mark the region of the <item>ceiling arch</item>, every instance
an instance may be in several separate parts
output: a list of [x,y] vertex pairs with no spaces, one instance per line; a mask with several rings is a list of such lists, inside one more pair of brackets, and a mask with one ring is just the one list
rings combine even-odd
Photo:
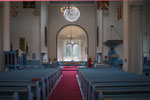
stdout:
[[74,25],[70,25],[68,26],[67,26],[61,29],[59,33],[58,34],[58,39],[59,39],[63,40],[61,39],[65,40],[69,38],[71,35],[73,39],[78,39],[82,40],[87,39],[86,33],[81,27]]

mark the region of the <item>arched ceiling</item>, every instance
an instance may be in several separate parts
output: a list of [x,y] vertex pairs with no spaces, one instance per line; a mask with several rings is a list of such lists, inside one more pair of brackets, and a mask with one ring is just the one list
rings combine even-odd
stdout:
[[88,38],[87,37],[87,36],[84,30],[78,26],[72,25],[69,26],[67,26],[62,29],[61,30],[58,35],[58,39],[59,39],[63,40],[61,39],[65,40],[69,38],[71,35],[73,39],[83,40]]

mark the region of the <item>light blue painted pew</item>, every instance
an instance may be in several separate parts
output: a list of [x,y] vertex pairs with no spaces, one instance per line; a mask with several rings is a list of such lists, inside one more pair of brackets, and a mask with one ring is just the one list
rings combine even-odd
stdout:
[[0,95],[5,95],[12,94],[16,92],[17,92],[19,96],[19,100],[33,100],[33,95],[31,91],[31,87],[29,84],[28,86],[23,88],[24,87],[0,87]]
[[50,68],[52,66],[48,63],[44,63],[43,62],[42,67],[46,68]]
[[[16,72],[15,73],[19,74],[23,73],[28,74],[33,77],[31,78],[34,79],[39,79],[40,80],[40,84],[42,85],[40,85],[43,91],[43,95],[45,95],[45,92],[47,96],[49,93],[49,83],[50,79],[49,81],[50,74],[51,75],[55,72],[53,71],[43,70],[41,67],[40,70],[37,70],[37,68],[34,68],[29,70],[23,70],[15,71],[12,73]],[[41,80],[43,77],[43,83]],[[15,75],[14,77],[16,77]],[[22,75],[21,77],[23,77]]]
[[[47,77],[49,73],[50,75],[55,74],[58,73],[56,72],[59,70],[59,74],[61,74],[61,70],[60,69],[57,70],[57,69],[53,69],[51,72],[50,69],[45,69],[39,68],[28,68],[30,69],[23,70],[19,70],[10,72],[6,72],[5,75],[3,72],[4,76],[0,73],[0,77],[1,81],[8,81],[6,82],[11,81],[16,81],[14,82],[19,81],[25,81],[30,80],[30,81],[34,78],[39,78],[41,79],[42,77],[45,77],[48,81]],[[44,100],[46,99],[45,93],[46,94],[45,88],[48,90],[47,88],[49,87],[45,87],[44,83],[44,78],[43,79],[43,81],[40,83],[44,85],[41,85],[40,87],[42,91],[43,96],[42,96]],[[47,91],[47,97],[49,92],[50,91]],[[53,77],[56,78],[56,77],[57,76]],[[12,77],[7,77],[10,76]],[[48,82],[47,84],[49,84]],[[57,77],[58,79],[58,76]]]
[[[139,83],[135,82],[123,83],[125,82],[122,83],[118,82],[120,83],[115,82],[117,83],[102,83],[92,84],[91,86],[91,90],[90,88],[87,96],[89,97],[86,99],[91,100],[92,100],[92,98],[96,93],[94,93],[92,92],[98,91],[98,92],[102,90],[100,89],[102,89],[106,90],[104,89],[108,90],[112,88],[115,90],[117,90],[117,89],[122,87],[129,90],[130,92],[129,88],[135,88],[133,89],[139,88],[143,89],[146,88],[144,89],[150,88],[150,82],[145,82],[141,83],[143,82],[137,82]],[[141,89],[139,92],[142,93]],[[135,94],[137,91],[134,91]],[[97,97],[98,97],[98,93],[97,93]],[[127,90],[126,91],[127,93]]]
[[[113,75],[113,76],[118,77],[118,74],[120,76],[128,77],[135,74],[131,73],[128,73],[130,74],[123,72],[113,71],[112,73],[110,70],[109,74],[106,74],[106,72],[100,73],[94,73],[96,74],[92,73],[89,77],[89,75],[86,75],[84,74],[82,79],[80,79],[81,83],[81,88],[87,88],[84,86],[89,86],[87,84],[89,83],[87,83],[89,79],[87,78],[91,78],[95,80],[96,77],[96,80],[100,78],[100,77],[103,78],[103,77],[106,78],[104,76],[108,75],[107,76],[114,74]],[[110,78],[109,76],[108,78]],[[94,74],[94,75],[93,76],[93,74]],[[127,76],[125,76],[125,75],[126,75]],[[85,92],[85,91],[84,90],[84,92]]]
[[[102,78],[94,80],[89,80],[88,82],[88,79],[86,85],[83,90],[85,94],[85,97],[87,97],[87,94],[90,94],[92,89],[93,84],[95,86],[96,85],[101,86],[105,87],[103,86],[108,87],[112,87],[127,86],[134,86],[132,87],[137,86],[149,86],[150,84],[150,80],[147,78],[143,79],[145,78],[141,79],[143,78],[134,77],[128,78],[128,76],[126,77],[116,78],[118,77],[113,78],[109,79],[111,78],[106,78],[104,79]],[[132,83],[130,84],[127,83]],[[144,83],[145,81],[145,85]]]
[[15,69],[16,70],[19,66],[20,62],[19,64],[19,59],[17,50],[15,51],[4,51],[4,57],[3,55],[4,63],[4,70],[6,71],[8,69]]
[[[123,77],[121,78],[113,78],[109,79],[111,78],[105,79],[107,78],[103,79],[89,80],[90,82],[90,86],[87,81],[86,86],[86,87],[87,88],[83,89],[85,93],[85,97],[86,96],[88,95],[86,94],[88,89],[89,93],[87,94],[90,94],[92,89],[90,87],[94,85],[92,84],[96,84],[100,83],[98,84],[105,83],[113,83],[111,84],[115,83],[124,83],[124,85],[125,87],[127,82],[128,83],[135,82],[133,83],[142,82],[140,81],[145,82],[150,82],[150,80],[148,79],[137,79],[139,78],[135,79],[134,77],[132,78],[126,78],[128,77],[124,78]],[[137,85],[137,86],[141,86],[139,85],[141,84]],[[111,86],[113,85],[109,85]],[[142,87],[142,84],[141,85]]]
[[[20,82],[26,82],[30,83],[33,81],[31,80],[35,78],[39,78],[38,75],[39,74],[31,73],[27,73],[23,72],[25,73],[22,72],[18,73],[20,72],[6,72],[4,73],[0,73],[0,81],[3,82],[17,82],[15,83]],[[46,98],[45,89],[45,85],[44,78],[42,77],[40,77],[41,81],[40,79],[40,86],[42,93],[43,100],[47,99]],[[35,92],[34,94],[36,94]]]
[[[141,79],[139,78],[139,79],[137,78],[137,80],[135,79],[136,77],[128,78],[128,76],[127,77],[118,78],[116,77],[116,78],[112,78],[110,79],[109,77],[108,79],[105,78],[105,79],[103,79],[101,78],[101,79],[96,79],[96,80],[93,80],[91,81],[91,80],[89,80],[91,84],[93,85],[93,84],[98,84],[99,83],[100,84],[100,83],[105,83],[105,84],[109,82],[109,83],[117,83],[118,81],[120,84],[121,82],[124,83],[124,86],[126,85],[126,82],[130,82],[130,83],[135,81],[135,82],[141,82],[142,80],[144,80],[146,83],[148,81],[150,82],[150,80],[146,78],[147,79],[147,81],[145,79]],[[83,91],[84,91],[85,94],[85,99],[87,97],[87,94],[90,94],[90,91],[93,89],[90,89],[90,87],[91,85],[88,84],[89,82],[86,83],[86,88],[84,87]],[[89,93],[87,93],[87,89],[89,91]],[[93,77],[94,78],[94,77]],[[99,78],[100,78],[100,77]],[[92,84],[93,83],[93,84]],[[111,86],[111,85],[110,85]],[[116,87],[117,87],[117,86]]]
[[121,94],[117,95],[104,95],[100,93],[99,94],[99,100],[150,100],[150,95],[148,94],[139,94],[125,95],[119,95]]
[[40,67],[40,60],[38,60],[32,59],[34,60],[28,60],[26,61],[27,65],[28,66],[38,68]]
[[[111,69],[112,70],[108,69],[86,69],[88,70],[83,69],[79,69],[78,72],[80,84],[81,83],[83,82],[80,82],[84,80],[88,82],[86,83],[91,83],[92,86],[96,84],[98,85],[95,85],[99,87],[101,85],[101,87],[106,87],[104,88],[109,87],[107,88],[112,87],[116,87],[114,88],[121,86],[126,86],[124,87],[128,86],[128,87],[130,86],[131,87],[135,84],[137,86],[149,86],[149,82],[148,84],[147,81],[150,82],[149,79],[150,78],[146,78],[143,76],[138,76],[132,73],[132,74],[127,73],[127,74],[127,75],[125,74],[121,74],[126,72],[121,71],[121,73],[120,72],[117,72],[117,70]],[[131,85],[130,85],[123,82],[135,82]],[[139,83],[139,82],[142,82],[145,81],[145,84],[144,84]],[[91,98],[87,97],[89,98],[84,98],[90,100],[91,100]],[[140,84],[136,84],[137,81],[138,83]],[[89,89],[85,90],[88,91],[89,91]],[[102,86],[101,84],[102,82],[103,84]],[[95,99],[93,100],[97,100],[99,99]],[[111,80],[110,78],[111,75]],[[130,78],[127,77],[132,77]],[[118,83],[123,83],[121,84]],[[119,69],[118,71],[120,71]],[[123,76],[125,75],[127,76]],[[113,76],[113,80],[112,78]],[[121,98],[120,100],[122,100]],[[110,84],[107,84],[108,83]],[[114,84],[111,84],[112,83]],[[118,85],[120,86],[117,86]]]
[[104,73],[104,76],[94,76],[90,75],[92,76],[88,76],[84,79],[85,85],[88,81],[95,82],[99,82],[99,79],[101,83],[101,80],[106,81],[104,80],[108,81],[106,80],[114,82],[113,81],[113,80],[117,80],[116,79],[121,81],[122,79],[122,81],[125,80],[138,80],[136,81],[141,80],[149,81],[150,79],[150,78],[148,78],[144,76],[140,76],[132,74],[111,74],[111,78],[110,80],[110,75],[105,75]]
[[44,74],[48,74],[48,80],[50,80],[46,82],[47,84],[45,85],[47,85],[46,89],[49,90],[47,92],[47,94],[48,92],[47,97],[50,91],[51,92],[54,88],[58,80],[62,74],[61,68],[28,68],[24,70],[27,71],[25,70],[35,71],[33,72],[38,71],[42,71],[41,75],[44,71]]
[[35,100],[40,100],[41,99],[40,94],[39,82],[38,81],[36,82],[31,82],[23,81],[25,82],[19,81],[0,81],[0,89],[2,87],[6,87],[11,88],[9,87],[22,88],[26,88],[29,84],[31,87],[31,92],[33,93],[33,97],[37,99]]
[[[95,70],[93,73],[90,69],[90,72],[88,71],[87,72],[84,72],[84,74],[82,74],[83,72],[80,72],[78,71],[78,75],[81,82],[81,87],[83,82],[82,81],[84,81],[83,79],[86,79],[86,77],[94,77],[95,78],[95,77],[102,77],[103,76],[104,77],[104,76],[108,76],[113,74],[113,76],[116,75],[115,77],[120,76],[120,75],[124,75],[125,76],[126,75],[126,76],[129,76],[130,75],[130,76],[133,75],[133,76],[136,75],[134,73],[127,73],[122,71],[114,70],[112,71],[112,69],[111,70],[107,69],[107,70],[98,70],[99,69]],[[97,72],[99,72],[97,73]],[[90,74],[89,74],[90,73]],[[142,78],[143,78],[143,77]]]
[[144,66],[143,68],[143,72],[145,75],[146,76],[150,76],[150,66]]
[[19,57],[19,53],[18,52],[20,51],[16,50],[14,51],[4,51],[4,57],[3,55],[4,63],[4,71],[8,71],[12,69],[14,70],[22,68],[25,64],[26,66],[26,53],[22,53],[21,57]]
[[[123,71],[121,69],[119,73],[118,70],[119,69],[113,68],[92,68],[94,69],[88,68],[87,69],[85,68],[86,69],[82,68],[80,69],[78,69],[78,73],[79,79],[81,79],[85,77],[87,72],[88,75],[88,73],[92,73],[90,74],[92,75],[96,74],[95,75],[102,73],[103,74],[109,73],[107,74],[112,74],[112,70],[114,74],[115,73],[116,73],[126,74],[128,74]],[[108,71],[109,71],[109,72],[108,73]],[[125,73],[123,73],[123,72],[124,72]],[[82,74],[83,73],[85,74]],[[132,72],[132,74],[133,74],[133,73]]]
[[33,73],[34,72],[38,72],[38,74],[42,75],[46,74],[45,78],[46,77],[47,77],[47,81],[45,82],[47,87],[46,88],[48,89],[47,94],[49,90],[49,93],[54,87],[55,86],[57,81],[60,77],[62,74],[61,68],[30,68],[28,69],[21,70],[19,71],[14,71],[16,72],[20,72],[29,71]]
[[[128,95],[132,96],[132,94],[137,94],[135,95],[141,94],[145,94],[145,97],[150,99],[150,94],[149,96],[150,92],[150,86],[148,87],[116,87],[118,88],[114,87],[108,88],[110,87],[106,88],[98,88],[100,89],[96,88],[95,88],[92,94],[92,100],[106,100],[103,98],[108,96],[106,95],[115,95],[113,96],[118,95],[126,95],[130,96]],[[143,100],[145,99],[140,99]]]
[[0,96],[0,100],[19,100],[19,97],[17,92],[13,92],[15,93],[6,94],[2,94],[1,92]]

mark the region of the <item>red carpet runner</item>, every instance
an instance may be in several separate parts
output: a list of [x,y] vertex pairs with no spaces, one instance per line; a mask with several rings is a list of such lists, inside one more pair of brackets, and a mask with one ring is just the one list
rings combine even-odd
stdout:
[[67,66],[63,68],[62,72],[63,76],[52,93],[49,98],[48,100],[82,100],[82,98],[78,84],[76,76],[77,72],[77,67],[75,66],[71,67]]

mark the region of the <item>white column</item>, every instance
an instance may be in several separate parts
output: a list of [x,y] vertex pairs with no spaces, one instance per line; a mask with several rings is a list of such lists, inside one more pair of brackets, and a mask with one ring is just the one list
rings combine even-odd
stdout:
[[3,5],[1,11],[2,14],[0,15],[3,15],[2,18],[1,22],[2,21],[1,25],[2,26],[1,30],[2,29],[0,37],[0,44],[1,42],[0,46],[1,44],[0,49],[0,71],[3,71],[4,70],[3,61],[3,51],[9,51],[10,49],[10,2],[3,2]]
[[129,4],[129,1],[124,1],[123,4],[123,44],[124,50],[123,68],[125,71],[134,72],[138,74],[141,74],[142,72],[142,58],[143,60],[142,51],[142,20],[142,2],[132,2],[132,4]]
[[4,5],[3,12],[3,50],[5,51],[9,51],[10,49],[10,2],[4,2],[4,3],[3,7]]
[[129,15],[130,15],[129,12],[129,2],[127,1],[123,1],[123,69],[126,71],[128,71],[129,63],[130,59],[129,61],[129,24],[130,26]]
[[131,23],[130,38],[130,54],[129,52],[131,62],[129,66],[130,66],[129,71],[134,72],[138,73],[136,74],[141,74],[142,72],[142,58],[143,60],[142,51],[143,48],[142,43],[142,5],[132,5],[131,8]]

